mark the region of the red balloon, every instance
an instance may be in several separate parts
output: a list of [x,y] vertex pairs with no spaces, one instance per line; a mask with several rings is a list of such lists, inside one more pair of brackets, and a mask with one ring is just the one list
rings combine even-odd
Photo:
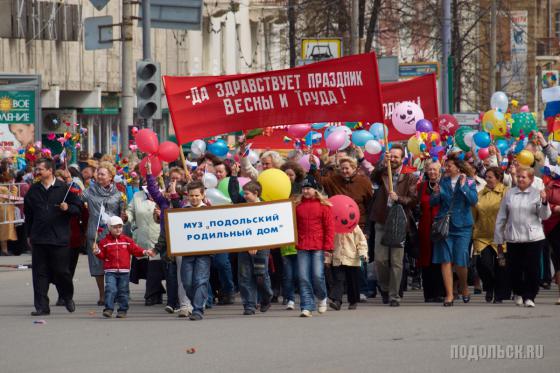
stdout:
[[161,144],[160,144],[158,152],[159,159],[162,161],[168,162],[172,162],[176,160],[179,156],[179,150],[180,152],[178,145],[170,141],[166,141]]
[[146,163],[149,159],[151,163],[151,167],[152,173],[155,177],[159,176],[162,171],[162,164],[158,157],[155,155],[150,155],[143,158],[139,165],[139,170],[141,174],[145,179],[146,177]]
[[302,138],[312,129],[311,124],[296,124],[288,126],[288,134],[291,136],[298,138]]
[[139,150],[145,153],[152,154],[156,153],[158,150],[159,142],[156,134],[153,130],[149,129],[142,129],[138,131],[138,132],[135,138]]
[[360,213],[357,203],[351,198],[344,195],[336,195],[329,198],[329,200],[332,204],[332,210],[335,222],[335,233],[349,233],[353,231],[358,224],[360,219]]
[[439,131],[441,135],[453,136],[459,127],[459,124],[457,120],[453,115],[449,114],[441,114],[438,118]]
[[478,156],[480,160],[483,160],[489,157],[489,149],[487,148],[482,148],[478,149]]
[[381,152],[377,154],[373,154],[366,152],[364,152],[364,158],[373,165],[376,165],[380,159],[381,158],[382,152]]

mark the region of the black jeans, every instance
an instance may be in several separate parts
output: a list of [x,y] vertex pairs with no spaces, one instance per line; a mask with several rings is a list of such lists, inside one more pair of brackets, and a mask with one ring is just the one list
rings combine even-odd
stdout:
[[331,269],[333,282],[331,289],[331,294],[330,298],[336,301],[342,302],[345,280],[346,282],[346,290],[349,304],[359,303],[360,297],[360,283],[361,267],[346,266],[342,265],[340,266],[332,266]]
[[74,289],[70,269],[70,249],[64,246],[40,245],[35,244],[32,248],[32,267],[34,294],[34,304],[37,311],[50,311],[48,294],[49,284],[52,279],[59,291],[59,296],[65,301],[72,300]]
[[441,269],[441,265],[432,263],[426,267],[421,267],[422,283],[423,290],[424,296],[425,301],[430,300],[434,300],[434,298],[444,297],[445,295],[443,280]]
[[164,286],[163,288],[162,281],[166,279],[165,265],[162,260],[149,260],[148,263],[146,283],[146,288],[144,298],[147,300],[151,298],[157,300],[161,299],[162,294],[166,292]]
[[542,241],[519,243],[507,243],[507,259],[510,267],[511,281],[513,292],[516,295],[522,296],[524,300],[534,300],[539,290],[539,280],[540,262],[542,247],[545,241],[541,240]]
[[476,264],[478,273],[483,283],[483,287],[489,298],[492,298],[497,301],[510,299],[511,293],[509,282],[508,264],[504,267],[500,267],[496,258],[497,254],[492,247],[488,246],[479,253],[481,254],[477,257]]

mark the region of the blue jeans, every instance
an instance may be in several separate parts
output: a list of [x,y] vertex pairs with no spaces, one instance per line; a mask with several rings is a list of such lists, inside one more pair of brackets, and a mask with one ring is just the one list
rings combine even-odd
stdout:
[[129,273],[127,272],[122,273],[114,272],[105,272],[105,309],[114,310],[115,300],[119,305],[119,311],[128,311],[129,291]]
[[181,269],[181,277],[187,296],[191,301],[193,308],[193,313],[197,313],[201,315],[204,313],[204,309],[208,294],[208,285],[210,274],[211,257],[207,255],[200,256],[185,256],[182,258]]
[[283,298],[289,301],[295,301],[295,287],[298,282],[298,259],[297,255],[288,255],[282,257],[283,267],[282,285],[283,289]]
[[272,296],[272,292],[268,268],[268,264],[269,250],[260,250],[253,256],[246,252],[239,253],[238,258],[238,280],[240,293],[243,305],[245,310],[255,310],[257,301],[259,301],[264,304],[268,304]]
[[315,311],[316,305],[314,298],[314,294],[319,300],[324,300],[327,296],[324,269],[324,252],[321,250],[298,250],[297,255],[299,275],[300,296],[301,300],[300,304],[301,310]]
[[216,269],[218,271],[218,275],[221,287],[220,291],[224,294],[233,294],[234,292],[233,274],[232,273],[231,263],[229,259],[229,253],[221,253],[219,254],[215,254],[212,259],[212,264]]

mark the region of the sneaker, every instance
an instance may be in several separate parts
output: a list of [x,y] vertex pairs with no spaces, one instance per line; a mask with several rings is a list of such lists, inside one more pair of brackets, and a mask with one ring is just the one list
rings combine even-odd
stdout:
[[535,308],[535,304],[532,300],[528,299],[526,300],[525,301],[525,307]]
[[300,314],[300,317],[312,317],[312,312],[308,310],[302,310]]
[[102,312],[103,317],[107,318],[111,318],[113,313],[113,310],[109,309],[107,309],[103,310],[103,314]]
[[263,312],[267,312],[270,309],[271,305],[271,303],[269,302],[267,303],[261,303],[260,308],[260,312],[265,313]]
[[255,311],[251,309],[245,309],[243,313],[243,315],[255,315]]
[[203,316],[199,313],[192,313],[189,317],[190,320],[194,321],[198,321],[203,319]]
[[367,302],[367,298],[365,294],[360,294],[360,300],[358,300],[362,303],[363,303]]
[[514,300],[515,304],[518,306],[522,306],[523,304],[523,298],[521,296],[517,295],[515,295]]
[[295,308],[295,302],[293,301],[288,301],[286,306],[286,310],[294,310]]
[[170,314],[174,313],[174,308],[168,305],[164,308],[165,312],[166,312]]
[[117,313],[116,319],[117,318],[126,318],[127,314],[127,311],[120,311],[120,309]]
[[181,318],[187,318],[190,314],[189,310],[186,308],[181,308],[180,310],[179,308],[178,316],[176,317]]
[[325,313],[327,310],[327,298],[321,300],[318,307],[318,313],[321,314]]

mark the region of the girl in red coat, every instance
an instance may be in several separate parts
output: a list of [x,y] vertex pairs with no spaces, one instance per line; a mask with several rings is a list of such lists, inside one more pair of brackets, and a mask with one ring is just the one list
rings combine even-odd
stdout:
[[325,255],[330,256],[334,247],[334,221],[331,210],[331,204],[318,192],[319,184],[310,174],[302,183],[302,194],[296,204],[296,210],[298,237],[297,250],[301,307],[301,317],[311,317],[316,307],[314,295],[319,299],[318,313],[324,313],[327,309],[327,296],[324,269],[324,263]]

